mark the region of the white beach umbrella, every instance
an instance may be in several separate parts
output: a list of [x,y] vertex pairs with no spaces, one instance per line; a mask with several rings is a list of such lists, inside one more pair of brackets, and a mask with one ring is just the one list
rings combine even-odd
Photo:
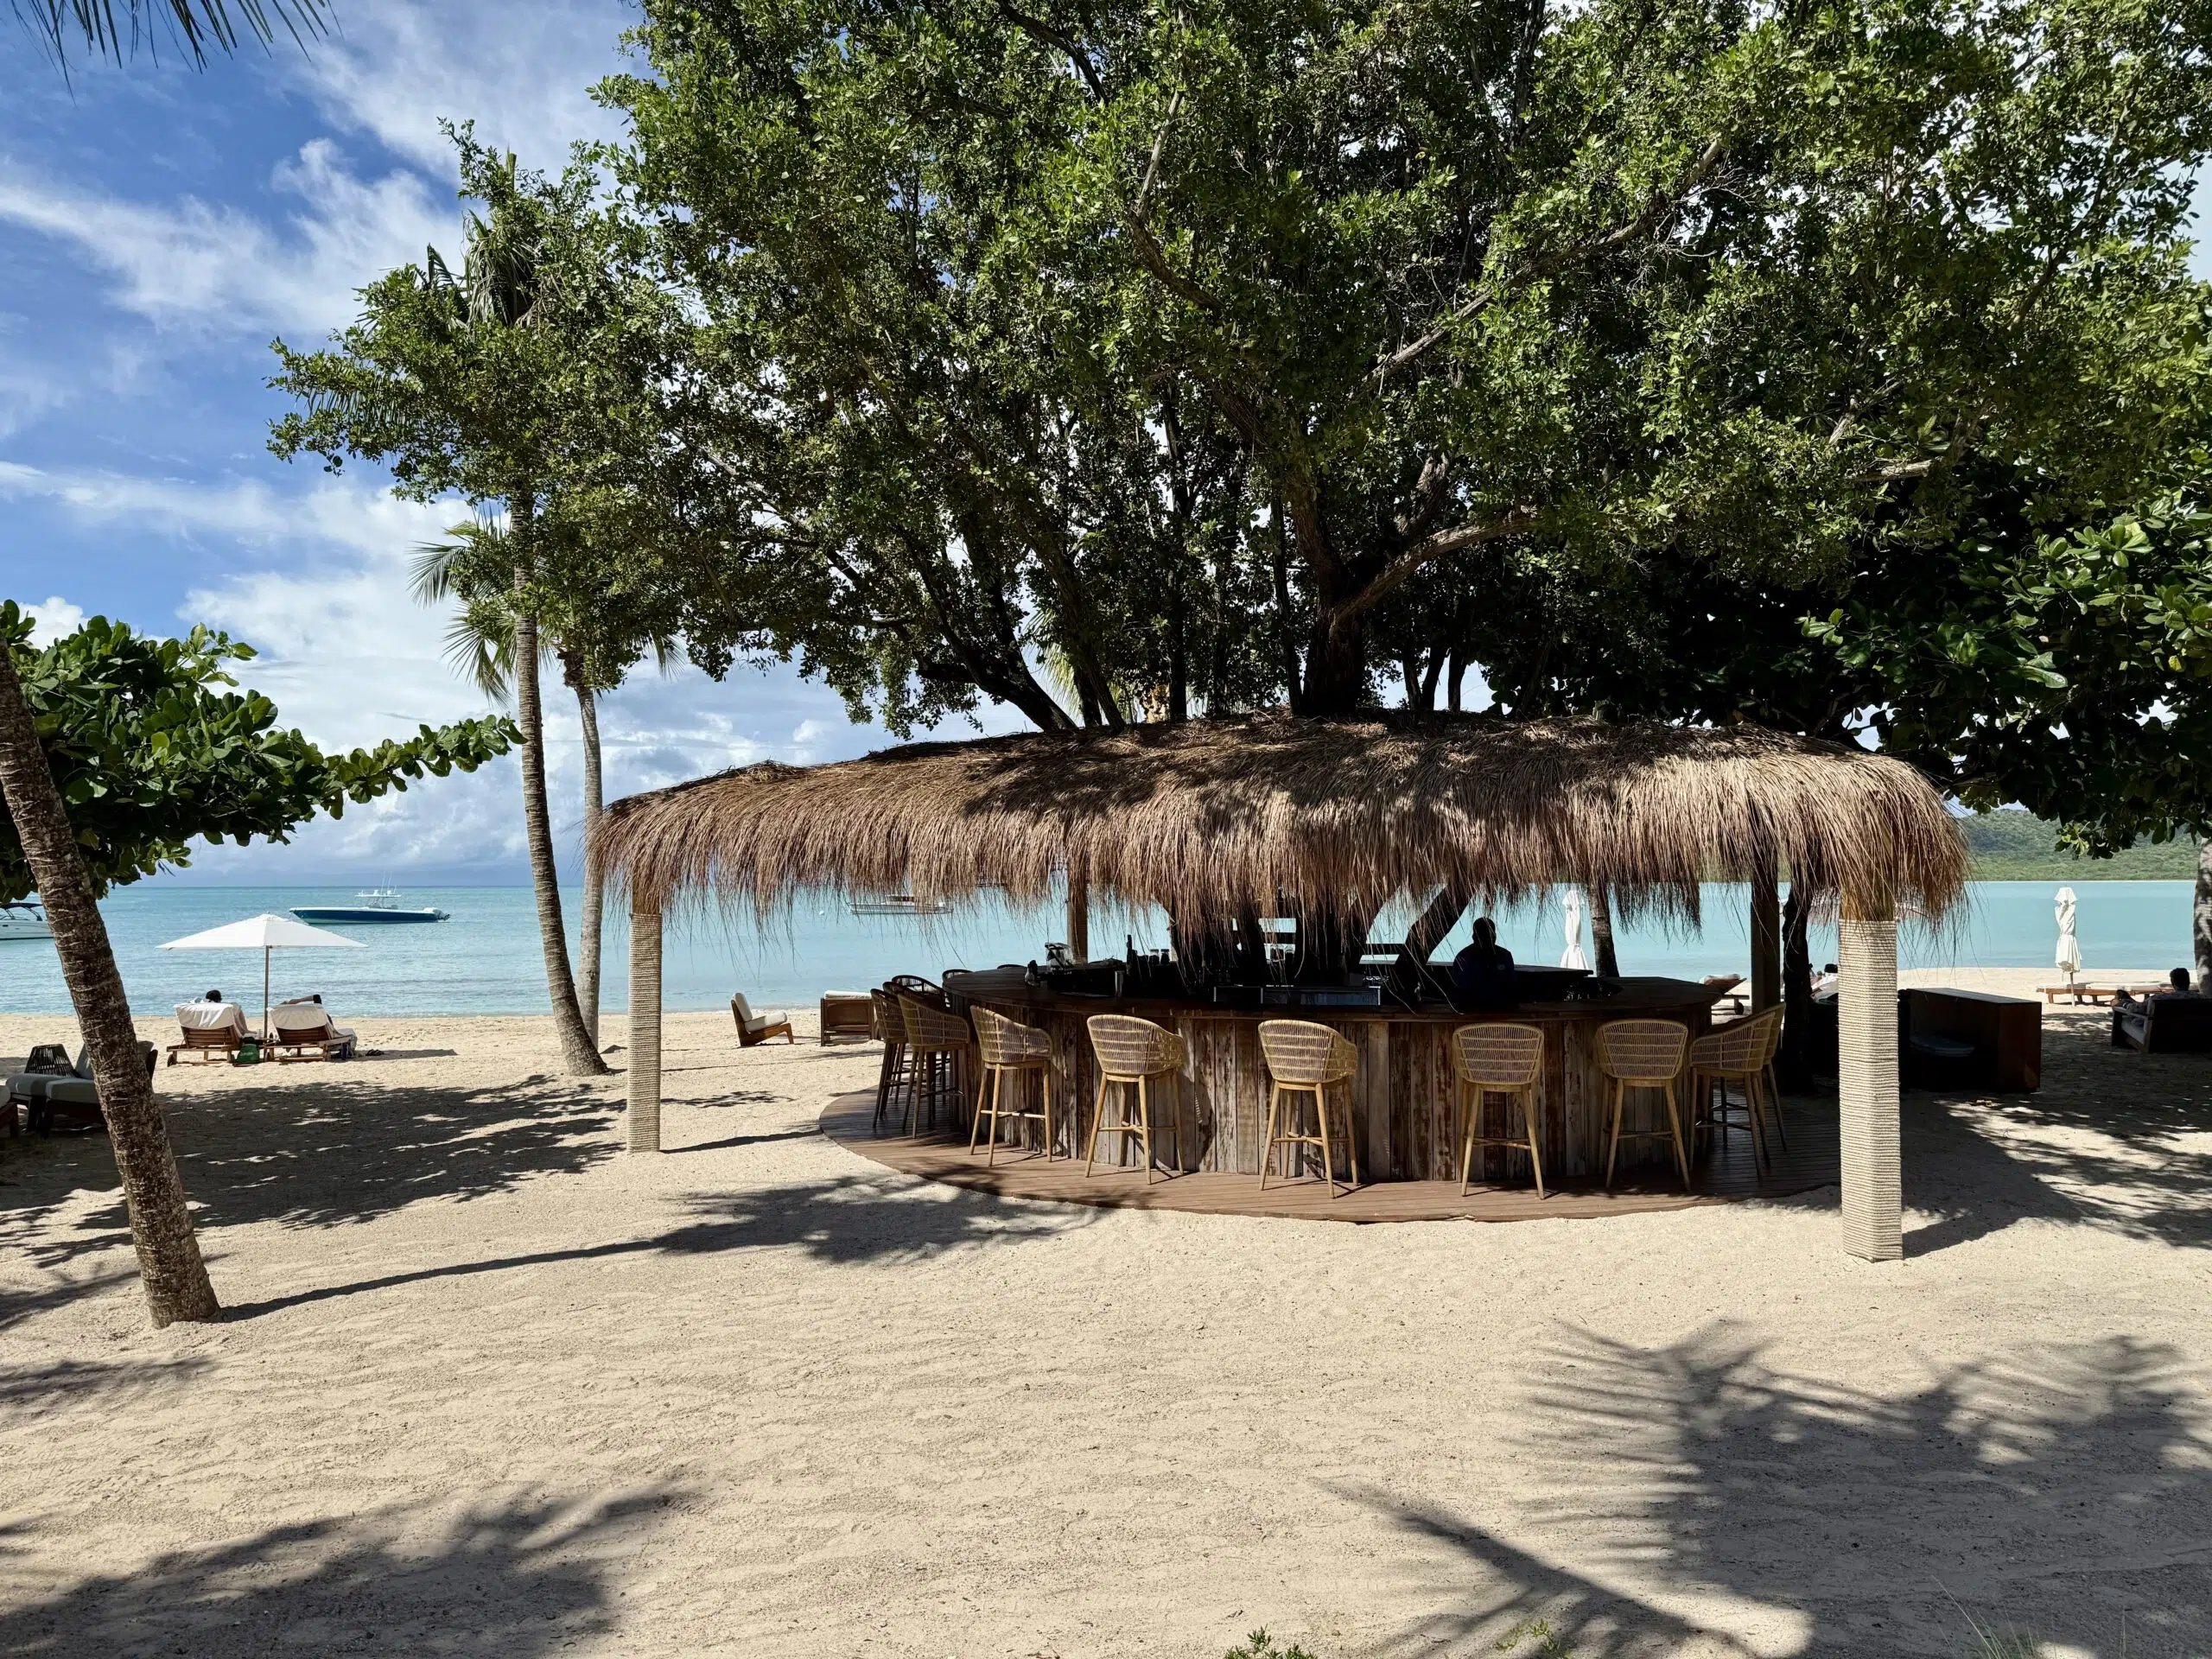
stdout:
[[2075,931],[2077,903],[2076,894],[2070,887],[2063,887],[2056,892],[2055,912],[2059,931],[2056,956],[2056,966],[2065,972],[2070,986],[2082,966],[2081,945]]
[[1579,888],[1568,888],[1563,900],[1565,935],[1567,946],[1558,964],[1562,968],[1588,972],[1590,964],[1583,950],[1580,941],[1585,906],[1584,896]]
[[229,924],[162,944],[162,950],[217,950],[261,949],[264,957],[264,1014],[262,1030],[264,1039],[269,1030],[270,992],[270,957],[275,948],[361,948],[361,942],[276,914],[264,913],[257,917]]

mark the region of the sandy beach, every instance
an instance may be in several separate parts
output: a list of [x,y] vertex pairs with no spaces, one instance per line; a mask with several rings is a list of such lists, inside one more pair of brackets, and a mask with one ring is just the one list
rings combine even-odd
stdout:
[[[665,1155],[620,1151],[620,1079],[563,1080],[548,1021],[526,1019],[357,1020],[374,1056],[347,1065],[163,1070],[157,1076],[227,1322],[149,1331],[103,1139],[0,1140],[0,1653],[1033,1656],[1217,1656],[1259,1625],[1325,1659],[1408,1655],[1965,1655],[1967,1617],[2037,1632],[2053,1654],[2201,1656],[2212,1638],[2212,1065],[2110,1051],[2098,1014],[2050,1011],[2044,1091],[2000,1101],[1906,1097],[1907,1261],[1871,1267],[1840,1253],[1834,1193],[1591,1222],[1344,1225],[1009,1203],[893,1175],[817,1133],[826,1104],[874,1084],[875,1049],[736,1048],[727,1015],[671,1019]],[[64,1020],[5,1016],[0,1054],[72,1036]]]

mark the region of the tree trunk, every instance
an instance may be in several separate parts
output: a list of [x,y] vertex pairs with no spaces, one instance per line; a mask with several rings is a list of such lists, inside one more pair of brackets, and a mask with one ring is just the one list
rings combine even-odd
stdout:
[[[566,944],[548,806],[540,683],[538,630],[525,593],[518,593],[513,625],[513,659],[518,723],[522,733],[521,763],[526,836],[554,1023],[569,1073],[579,1076],[606,1075],[609,1071],[584,1023],[578,1003]],[[518,531],[524,531],[530,517],[522,497],[511,503],[511,512]],[[524,587],[527,566],[518,567],[517,588]]]
[[0,641],[0,785],[46,912],[86,1046],[121,1179],[149,1308],[154,1325],[219,1319],[221,1311],[194,1236],[186,1194],[138,1044],[130,1008],[96,899],[41,746],[8,646]]
[[1440,890],[1409,929],[1404,944],[1416,963],[1426,965],[1433,953],[1465,913],[1471,901],[1471,894],[1448,885]]
[[1619,975],[1608,894],[1604,888],[1593,887],[1586,889],[1590,906],[1590,924],[1595,961],[1595,972],[1601,976],[1618,979]]
[[2199,841],[2193,912],[2193,942],[2197,988],[2201,991],[2212,991],[2212,836],[2200,830],[2199,833],[2206,837]]
[[594,856],[603,808],[602,760],[594,693],[577,674],[571,677],[578,702],[582,736],[584,770],[584,805],[582,836],[585,858],[580,927],[580,960],[577,994],[580,1016],[595,1047],[599,1039],[604,883]]

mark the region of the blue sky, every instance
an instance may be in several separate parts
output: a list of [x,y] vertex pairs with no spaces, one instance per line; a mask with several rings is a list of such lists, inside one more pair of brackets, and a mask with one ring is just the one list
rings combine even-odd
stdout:
[[[617,0],[358,0],[338,8],[344,33],[308,52],[248,50],[196,73],[175,60],[79,67],[67,86],[12,18],[0,21],[0,594],[28,603],[50,627],[101,613],[160,633],[205,620],[261,649],[245,675],[318,742],[348,747],[484,709],[441,658],[443,618],[411,602],[404,582],[410,550],[461,513],[395,501],[372,468],[328,478],[315,463],[284,465],[265,452],[266,429],[285,404],[265,387],[272,336],[313,344],[353,316],[355,289],[434,243],[457,251],[461,211],[440,118],[475,118],[481,136],[538,167],[557,167],[574,139],[620,136],[588,89],[622,61],[618,40],[631,15]],[[181,880],[275,883],[508,881],[524,873],[514,767],[511,760],[310,825],[290,846],[208,849]],[[649,673],[612,697],[602,716],[612,795],[765,758],[814,761],[866,752],[886,734],[849,725],[838,699],[788,671],[738,671],[720,685],[688,669],[665,679]],[[563,714],[548,735],[556,818],[573,852],[580,785],[574,718]]]
[[[356,746],[485,709],[441,658],[443,618],[411,602],[404,579],[410,548],[462,514],[393,500],[373,468],[328,478],[316,462],[284,464],[265,452],[266,425],[286,404],[266,388],[271,337],[314,344],[353,316],[355,289],[434,243],[457,251],[461,209],[439,118],[474,118],[481,135],[537,166],[558,167],[573,139],[619,136],[588,89],[617,67],[628,8],[599,0],[455,4],[380,0],[337,9],[345,33],[311,49],[248,50],[196,73],[175,60],[77,67],[67,86],[12,18],[0,21],[0,589],[62,626],[99,613],[164,634],[197,620],[226,628],[263,652],[244,676],[274,697],[287,721],[326,745]],[[516,775],[510,761],[314,824],[289,846],[208,849],[181,880],[238,882],[518,880],[524,874]],[[838,699],[791,673],[740,671],[718,685],[693,671],[644,677],[612,698],[603,715],[611,795],[764,758],[826,760],[881,746],[884,734],[849,726]],[[563,715],[548,738],[557,820],[573,849],[581,784],[573,715]]]

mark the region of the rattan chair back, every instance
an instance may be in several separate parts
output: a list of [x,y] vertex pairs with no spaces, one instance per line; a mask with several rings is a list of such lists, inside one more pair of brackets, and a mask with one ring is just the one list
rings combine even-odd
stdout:
[[1300,1087],[1320,1087],[1349,1078],[1357,1070],[1357,1052],[1354,1045],[1334,1028],[1308,1021],[1278,1020],[1260,1022],[1258,1035],[1268,1071],[1276,1083]]
[[1047,1033],[1002,1016],[989,1008],[978,1006],[971,1013],[978,1049],[984,1065],[995,1067],[1018,1067],[1043,1061],[1050,1053]]
[[918,1051],[965,1048],[974,1041],[966,1020],[922,1001],[912,995],[901,994],[898,999],[906,1030],[907,1046]]
[[1770,1007],[1753,1016],[1732,1022],[1719,1031],[1696,1039],[1690,1046],[1688,1064],[1694,1070],[1730,1077],[1740,1077],[1761,1071],[1772,1058],[1779,1039],[1783,1010]]
[[1091,1016],[1086,1023],[1103,1077],[1118,1080],[1131,1080],[1183,1070],[1187,1059],[1187,1047],[1180,1035],[1154,1022],[1133,1016],[1105,1014]]
[[1672,1081],[1682,1072],[1688,1040],[1688,1027],[1669,1020],[1635,1019],[1611,1021],[1599,1027],[1596,1046],[1599,1068],[1606,1077],[1639,1086],[1658,1086]]
[[1543,1033],[1540,1027],[1517,1023],[1483,1023],[1461,1027],[1453,1033],[1453,1050],[1459,1077],[1467,1083],[1492,1090],[1520,1090],[1534,1084],[1542,1070]]

